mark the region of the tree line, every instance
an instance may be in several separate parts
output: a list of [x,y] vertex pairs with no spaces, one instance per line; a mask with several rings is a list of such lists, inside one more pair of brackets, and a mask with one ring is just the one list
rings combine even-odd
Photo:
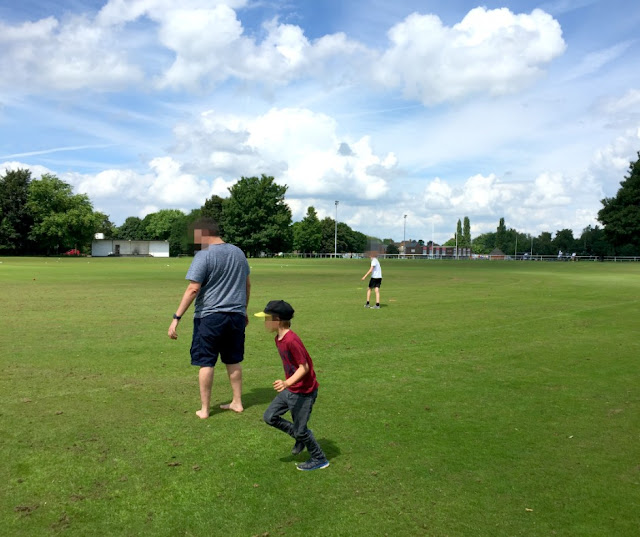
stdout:
[[[134,240],[164,240],[169,242],[170,255],[190,254],[194,251],[192,225],[199,217],[211,217],[219,223],[222,236],[228,241],[240,247],[250,256],[296,250],[305,253],[334,251],[335,221],[329,217],[319,220],[315,208],[309,206],[305,218],[300,222],[292,223],[291,210],[285,202],[286,187],[276,184],[273,176],[243,177],[229,189],[230,195],[227,199],[215,195],[205,200],[202,206],[186,214],[176,209],[164,209],[140,218],[132,216],[127,218],[121,226],[114,225],[106,214],[94,210],[91,202],[85,194],[73,194],[71,186],[53,175],[44,175],[39,179],[32,179],[30,170],[20,169],[6,172],[0,179],[0,255],[51,255],[75,249],[88,253],[95,233],[103,233],[106,239]],[[343,223],[338,223],[337,252],[363,252],[366,248],[368,237]]]
[[[161,210],[141,218],[129,216],[121,226],[115,226],[106,214],[95,210],[86,194],[73,194],[72,187],[54,175],[46,174],[39,179],[32,179],[30,170],[17,169],[0,176],[0,255],[52,255],[76,248],[88,254],[94,234],[100,232],[108,239],[139,240],[167,240],[172,256],[193,253],[191,226],[199,217],[210,217],[219,222],[223,238],[244,250],[249,256],[294,251],[307,253],[332,252],[363,252],[371,239],[387,246],[387,253],[397,253],[398,249],[391,239],[377,239],[354,230],[344,223],[337,223],[337,246],[335,242],[336,221],[328,217],[320,220],[314,207],[309,207],[301,222],[292,223],[291,210],[285,202],[287,187],[276,184],[273,176],[243,177],[229,189],[230,197],[211,196],[201,207],[186,214],[176,209]],[[474,253],[487,254],[497,247],[506,254],[532,252],[539,255],[553,255],[559,250],[587,255],[638,255],[640,251],[640,151],[638,159],[630,164],[628,174],[621,183],[616,196],[600,200],[603,206],[597,217],[602,226],[587,226],[576,239],[571,229],[558,230],[554,236],[549,232],[543,232],[537,237],[506,227],[502,217],[495,232],[481,234],[472,241],[469,217],[457,221],[456,234],[444,245],[455,245],[472,248]]]
[[[630,256],[640,254],[640,152],[637,153],[638,159],[630,164],[628,173],[622,182],[616,196],[601,200],[603,207],[598,213],[597,219],[603,226],[586,226],[579,237],[575,237],[571,229],[557,230],[554,237],[550,232],[543,232],[536,237],[505,226],[504,218],[500,218],[496,231],[482,234],[472,240],[470,236],[470,223],[468,217],[464,217],[464,226],[458,219],[456,232],[459,247],[471,247],[475,254],[488,254],[496,248],[506,254],[531,252],[537,255],[555,255],[559,251],[581,255],[604,256]],[[456,245],[455,236],[444,245]]]

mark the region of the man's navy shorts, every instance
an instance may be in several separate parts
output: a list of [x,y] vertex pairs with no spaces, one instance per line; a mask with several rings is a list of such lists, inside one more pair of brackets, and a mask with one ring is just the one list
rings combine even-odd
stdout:
[[379,288],[381,286],[382,278],[371,278],[368,285],[369,288],[373,288],[377,287]]
[[242,362],[244,353],[245,331],[246,317],[240,313],[228,313],[218,312],[199,318],[194,318],[194,326],[191,350],[191,364],[195,366],[208,367],[214,367],[220,354],[223,364],[236,364]]

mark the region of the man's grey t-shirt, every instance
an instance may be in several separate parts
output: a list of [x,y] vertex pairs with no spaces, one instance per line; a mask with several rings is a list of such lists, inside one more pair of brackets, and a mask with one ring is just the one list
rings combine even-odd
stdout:
[[210,245],[204,250],[197,252],[186,275],[186,279],[200,283],[201,287],[195,302],[195,318],[203,317],[216,312],[234,312],[246,314],[246,281],[250,271],[247,260],[242,250],[231,244],[224,243]]

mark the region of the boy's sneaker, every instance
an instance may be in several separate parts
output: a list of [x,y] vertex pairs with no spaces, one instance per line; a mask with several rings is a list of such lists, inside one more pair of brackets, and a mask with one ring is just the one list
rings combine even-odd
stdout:
[[380,305],[376,305],[372,308],[375,309],[380,309]]
[[329,466],[330,462],[326,459],[319,460],[315,459],[311,459],[308,461],[297,465],[297,469],[303,471],[310,471],[314,470],[323,469]]
[[371,307],[368,303],[364,305],[364,308],[370,308]]

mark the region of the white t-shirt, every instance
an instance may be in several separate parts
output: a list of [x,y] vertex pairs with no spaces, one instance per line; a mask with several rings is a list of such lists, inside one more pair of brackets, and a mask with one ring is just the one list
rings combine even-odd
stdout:
[[382,274],[381,267],[377,259],[375,257],[371,259],[371,267],[374,267],[373,268],[371,276],[373,278],[382,278]]

